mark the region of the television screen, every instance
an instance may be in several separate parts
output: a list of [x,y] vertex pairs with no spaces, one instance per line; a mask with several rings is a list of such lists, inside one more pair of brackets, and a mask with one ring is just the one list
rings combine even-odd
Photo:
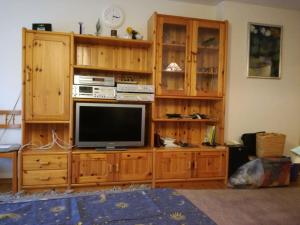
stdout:
[[119,147],[142,146],[144,145],[145,115],[145,105],[125,104],[117,104],[95,103],[76,103],[76,118],[75,141],[76,146],[81,147],[99,147],[110,148]]

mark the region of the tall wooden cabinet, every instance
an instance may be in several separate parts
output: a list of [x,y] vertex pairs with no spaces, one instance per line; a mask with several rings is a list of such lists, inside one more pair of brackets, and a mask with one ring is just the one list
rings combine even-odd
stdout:
[[[155,13],[148,21],[148,40],[134,40],[69,33],[23,30],[23,120],[22,124],[23,144],[29,146],[20,152],[19,185],[21,189],[33,190],[43,188],[79,188],[146,183],[154,187],[167,186],[184,187],[185,183],[190,187],[196,187],[195,183],[204,183],[208,181],[215,181],[222,184],[226,183],[227,165],[227,151],[224,145],[224,121],[226,62],[226,46],[227,22],[163,15]],[[134,104],[146,105],[145,146],[125,151],[97,151],[93,149],[63,149],[61,145],[74,144],[75,105],[79,102],[117,103],[117,100],[71,97],[74,75],[115,77],[115,81],[129,82],[134,81],[140,84],[155,84],[155,102],[134,102]],[[156,147],[155,142],[156,133],[162,137],[170,137],[189,146],[180,148]],[[202,146],[208,126],[216,126],[216,141],[221,147]],[[204,118],[194,120],[188,116],[196,113],[208,115]],[[186,116],[181,118],[168,118],[166,114],[180,114]],[[50,150],[35,150],[36,145],[40,147]],[[53,140],[58,141],[60,145],[54,144]]]
[[31,143],[35,143],[39,145],[46,144],[52,140],[51,131],[55,130],[64,141],[69,141],[70,111],[70,78],[71,56],[71,35],[64,33],[40,32],[24,30],[23,31],[23,121],[23,144]]
[[[72,121],[70,119],[71,110],[70,107],[70,91],[71,51],[71,33],[43,32],[23,29],[23,98],[22,143],[30,148],[41,146],[46,149],[53,140],[53,131],[63,142],[69,142],[71,133],[70,129]],[[68,152],[62,151],[58,145],[51,145],[51,152],[47,151],[23,151],[20,153],[19,184],[20,188],[30,188],[35,187],[37,188],[54,186],[68,188],[68,177],[71,173],[68,169]]]
[[61,34],[26,32],[25,36],[26,42],[25,46],[26,50],[25,63],[25,85],[26,99],[25,97],[26,110],[25,121],[69,121],[70,108],[69,110],[70,94],[70,43],[71,45],[70,35]]
[[[215,127],[216,131],[216,143],[224,146],[224,123],[225,101],[226,49],[227,23],[222,21],[206,20],[158,14],[155,13],[149,21],[150,26],[152,29],[149,36],[154,42],[156,51],[155,64],[155,74],[156,94],[152,112],[152,119],[153,133],[165,138],[173,138],[179,143],[183,143],[190,148],[178,148],[158,147],[155,152],[155,173],[157,183],[178,181],[217,180],[226,183],[227,163],[227,152],[225,147],[216,148],[203,146],[208,128]],[[194,114],[204,114],[203,118],[190,118]],[[181,117],[170,117],[166,115],[181,115]]]

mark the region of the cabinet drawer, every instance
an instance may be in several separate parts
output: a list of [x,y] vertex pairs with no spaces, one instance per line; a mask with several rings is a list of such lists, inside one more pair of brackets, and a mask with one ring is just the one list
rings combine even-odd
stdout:
[[32,171],[28,171],[24,170],[23,173],[23,184],[24,186],[29,185],[27,186],[38,185],[52,185],[67,184],[67,170],[52,170]]
[[23,158],[23,169],[26,170],[39,170],[60,169],[67,169],[67,155],[24,155]]

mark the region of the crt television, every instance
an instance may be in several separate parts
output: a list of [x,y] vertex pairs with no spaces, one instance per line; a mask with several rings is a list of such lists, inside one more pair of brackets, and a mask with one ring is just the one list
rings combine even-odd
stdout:
[[99,103],[85,103],[76,103],[75,128],[75,145],[78,147],[83,147],[110,148],[144,146],[145,126],[145,105],[133,104],[121,104]]

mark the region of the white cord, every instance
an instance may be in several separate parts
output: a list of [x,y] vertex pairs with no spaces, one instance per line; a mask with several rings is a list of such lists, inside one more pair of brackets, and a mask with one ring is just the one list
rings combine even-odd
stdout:
[[52,141],[50,143],[40,146],[39,146],[35,144],[28,143],[22,146],[21,145],[20,151],[24,149],[26,147],[31,147],[31,149],[36,150],[48,150],[52,148],[56,145],[60,148],[62,149],[69,150],[76,146],[74,145],[72,145],[66,142],[60,138],[58,136],[55,131],[56,130],[52,130]]

